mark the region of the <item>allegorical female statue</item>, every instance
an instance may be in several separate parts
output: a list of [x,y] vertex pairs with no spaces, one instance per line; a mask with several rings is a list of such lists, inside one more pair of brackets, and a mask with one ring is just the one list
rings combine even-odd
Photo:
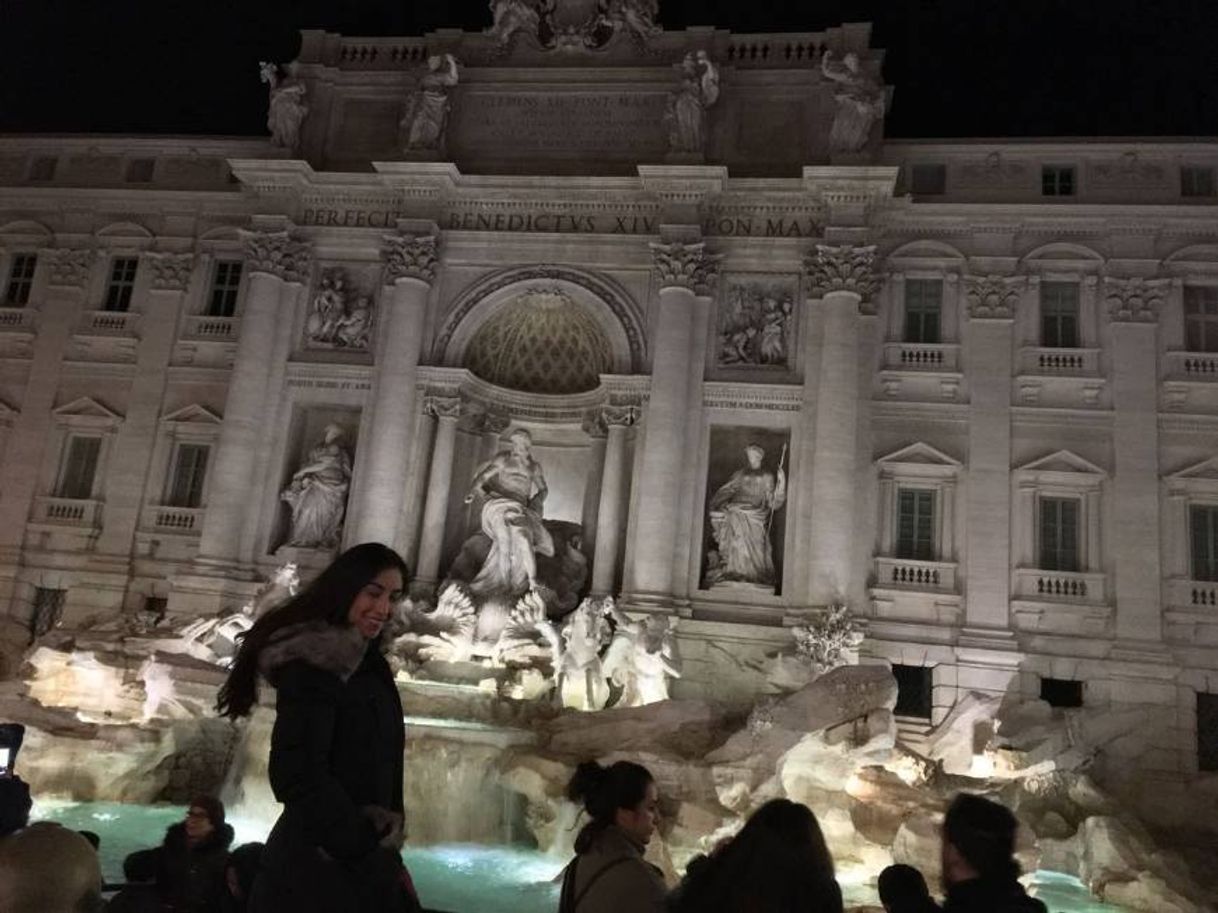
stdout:
[[669,147],[671,152],[700,154],[704,152],[706,133],[706,111],[717,101],[719,94],[719,73],[705,51],[686,53],[681,66],[681,85],[670,97],[665,118],[669,134]]
[[827,50],[823,54],[821,70],[824,76],[838,84],[835,96],[837,108],[830,134],[830,150],[836,152],[857,152],[863,149],[870,137],[873,124],[885,115],[885,88],[863,73],[857,55],[852,52],[845,54],[840,64],[833,64],[831,51]]
[[268,85],[268,106],[267,125],[273,144],[294,153],[298,150],[301,127],[309,109],[305,102],[306,87],[292,78],[281,81],[276,64],[261,61],[259,67],[261,81]]
[[444,147],[447,122],[450,107],[449,90],[458,84],[458,71],[456,59],[450,54],[429,56],[426,72],[420,77],[417,89],[408,99],[404,115],[400,125],[404,150],[441,151]]
[[309,548],[332,548],[339,544],[352,470],[350,454],[341,442],[345,434],[337,425],[328,425],[324,432],[323,440],[312,449],[280,497],[291,507],[291,528],[288,540],[290,546]]
[[754,443],[745,448],[747,466],[735,471],[729,480],[712,495],[709,505],[709,519],[717,551],[712,554],[706,577],[707,586],[730,581],[738,581],[773,586],[775,582],[775,570],[769,533],[773,513],[784,504],[786,493],[786,477],[781,461],[776,474],[762,467],[765,450]]

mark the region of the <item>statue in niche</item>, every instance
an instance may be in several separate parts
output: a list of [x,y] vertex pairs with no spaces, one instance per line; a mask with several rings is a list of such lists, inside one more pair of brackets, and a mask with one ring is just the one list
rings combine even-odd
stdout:
[[373,316],[370,297],[361,295],[353,295],[347,284],[347,278],[344,269],[335,267],[323,271],[318,290],[312,300],[305,326],[306,345],[313,348],[348,349],[366,351],[369,347]]
[[404,151],[427,151],[442,152],[445,145],[447,120],[451,104],[448,92],[458,84],[458,65],[452,54],[429,56],[426,72],[420,77],[417,88],[408,99],[400,126]]
[[681,678],[682,668],[676,649],[675,625],[666,615],[650,615],[643,621],[633,621],[617,610],[611,600],[606,610],[616,625],[614,636],[604,659],[604,675],[623,691],[615,703],[614,707],[636,707],[667,700],[669,696],[669,678]]
[[703,154],[705,146],[707,111],[719,98],[719,73],[705,51],[686,53],[681,65],[681,86],[670,96],[664,122],[668,127],[670,151],[678,153]]
[[268,106],[267,125],[273,144],[292,153],[298,152],[302,124],[309,110],[305,101],[306,87],[290,75],[288,79],[280,79],[278,65],[264,61],[259,63],[260,80],[268,85]]
[[763,467],[765,450],[755,443],[745,447],[747,465],[735,471],[729,480],[712,495],[709,505],[709,520],[716,546],[708,555],[705,583],[708,587],[735,582],[741,582],[770,587],[775,585],[775,570],[770,532],[774,513],[786,502],[785,446],[775,473]]
[[541,466],[532,456],[532,437],[526,429],[517,429],[509,435],[510,448],[500,451],[476,473],[465,503],[473,503],[476,497],[485,499],[481,511],[481,530],[491,541],[491,547],[480,570],[467,587],[476,596],[518,595],[538,588],[537,555],[554,556],[554,543],[542,520],[543,507],[548,490]]
[[731,285],[727,294],[719,331],[719,364],[726,366],[740,365],[757,366],[784,366],[788,361],[791,320],[795,297],[790,287],[769,287],[756,283]]
[[350,453],[343,445],[344,431],[332,423],[325,428],[322,441],[310,451],[303,464],[295,473],[281,497],[291,508],[291,524],[287,545],[305,548],[335,548],[339,542],[352,470]]
[[540,15],[535,3],[528,0],[490,0],[490,8],[493,18],[492,24],[487,30],[486,34],[501,45],[506,45],[517,31],[525,31],[536,36],[540,25]]
[[834,63],[832,52],[827,49],[822,56],[821,69],[824,76],[839,85],[834,95],[837,108],[830,134],[829,143],[831,152],[859,152],[866,146],[875,122],[883,118],[885,111],[885,91],[883,86],[863,72],[857,54],[850,52],[844,55],[840,63]]

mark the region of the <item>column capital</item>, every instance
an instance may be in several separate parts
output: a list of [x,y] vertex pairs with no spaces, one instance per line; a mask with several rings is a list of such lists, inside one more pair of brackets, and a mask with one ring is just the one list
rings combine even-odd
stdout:
[[832,292],[852,292],[858,295],[861,301],[868,301],[878,288],[879,284],[875,269],[876,245],[826,245],[818,244],[813,251],[805,257],[804,265],[809,283],[809,292],[811,297],[821,298]]
[[1132,323],[1153,324],[1157,322],[1165,299],[1171,288],[1171,280],[1167,278],[1153,279],[1135,278],[1123,279],[1106,277],[1104,292],[1109,319],[1114,323]]
[[303,282],[307,277],[311,263],[312,250],[308,243],[292,239],[287,231],[258,231],[242,230],[238,233],[245,245],[245,261],[250,272],[262,272],[282,279],[287,282]]
[[690,289],[697,294],[710,294],[722,255],[707,252],[705,242],[686,243],[680,242],[663,243],[651,242],[650,247],[661,287],[678,287]]
[[155,290],[183,291],[187,286],[194,268],[195,256],[190,253],[154,253],[145,254],[144,258],[151,270],[151,287]]
[[450,419],[457,420],[462,416],[462,401],[458,396],[450,395],[427,395],[424,400],[424,412],[438,419]]
[[47,252],[48,266],[48,283],[53,286],[82,287],[87,282],[94,258],[94,251],[90,249],[52,249]]
[[403,233],[383,236],[382,256],[386,263],[386,278],[389,284],[405,278],[417,279],[429,284],[434,281],[438,264],[438,238],[433,234],[415,234]]
[[1012,320],[1019,300],[1027,284],[1027,276],[967,275],[965,279],[965,289],[966,309],[970,319],[999,320]]
[[477,414],[476,427],[478,431],[484,434],[493,434],[500,435],[509,428],[512,422],[511,416],[504,412],[493,409],[488,409]]

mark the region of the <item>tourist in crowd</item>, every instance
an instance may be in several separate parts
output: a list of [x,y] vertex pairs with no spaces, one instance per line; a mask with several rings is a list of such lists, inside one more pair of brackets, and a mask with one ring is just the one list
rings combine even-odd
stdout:
[[685,880],[668,901],[672,913],[843,913],[842,893],[835,879],[833,862],[815,815],[804,805],[785,799],[774,799],[761,806],[733,839],[719,847],[712,855],[690,864]]
[[1004,806],[975,795],[959,794],[947,809],[943,826],[941,848],[943,884],[947,894],[943,913],[1047,913],[1041,902],[1029,897],[1017,879],[1021,870],[1014,857],[1017,821],[1013,814]]
[[260,866],[264,845],[256,841],[238,847],[230,853],[225,870],[226,892],[223,913],[246,913],[249,909],[249,901]]
[[51,822],[38,822],[0,839],[0,910],[4,913],[94,913],[105,908],[101,893],[102,881],[99,860],[93,847],[79,833]]
[[200,796],[190,801],[184,820],[168,827],[161,846],[129,854],[123,862],[124,874],[129,883],[153,882],[155,886],[152,892],[135,888],[121,892],[116,901],[119,909],[171,911],[175,913],[219,913],[225,892],[224,872],[233,835],[232,827],[226,823],[224,805],[212,796]]
[[643,859],[644,852],[655,831],[658,819],[658,796],[656,784],[646,767],[627,761],[619,761],[606,768],[593,761],[580,764],[567,787],[567,797],[582,804],[590,819],[578,833],[574,847],[577,854],[564,871],[558,913],[663,913],[666,888],[661,871]]
[[392,672],[382,652],[382,635],[406,584],[406,566],[398,554],[382,544],[368,543],[347,550],[293,599],[261,616],[244,636],[217,703],[220,713],[234,719],[248,715],[256,705],[260,673],[277,691],[277,711],[270,748],[269,781],[284,810],[268,838],[249,907],[255,913],[342,911],[346,913],[401,913],[419,908],[399,851],[404,840],[403,779],[404,735],[403,711]]
[[939,913],[940,908],[931,897],[926,881],[921,872],[909,865],[895,864],[885,868],[878,877],[878,890],[880,901],[887,913]]

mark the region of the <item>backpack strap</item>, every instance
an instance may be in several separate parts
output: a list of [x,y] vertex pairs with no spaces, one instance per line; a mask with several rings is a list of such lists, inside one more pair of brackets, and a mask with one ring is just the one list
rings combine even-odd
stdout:
[[568,866],[564,874],[559,904],[558,913],[576,913],[578,906],[585,898],[591,889],[607,872],[624,863],[630,861],[630,857],[624,856],[613,859],[592,875],[581,891],[575,893],[576,872],[579,859],[578,855]]

